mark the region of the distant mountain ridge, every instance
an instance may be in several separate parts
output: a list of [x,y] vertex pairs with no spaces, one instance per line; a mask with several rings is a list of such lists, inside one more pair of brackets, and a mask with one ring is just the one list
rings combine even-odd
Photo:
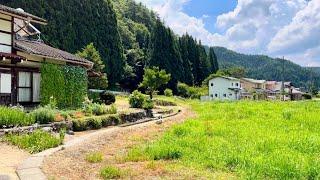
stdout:
[[[251,78],[260,79],[281,81],[284,73],[284,80],[293,82],[297,87],[307,87],[311,83],[315,82],[318,87],[320,87],[320,72],[320,68],[306,68],[292,62],[288,60],[284,60],[276,58],[272,58],[267,56],[261,55],[247,55],[236,52],[223,47],[214,47],[215,53],[217,57],[221,69],[232,67],[241,67],[245,68],[247,72],[246,75]],[[284,71],[282,70],[284,66]]]

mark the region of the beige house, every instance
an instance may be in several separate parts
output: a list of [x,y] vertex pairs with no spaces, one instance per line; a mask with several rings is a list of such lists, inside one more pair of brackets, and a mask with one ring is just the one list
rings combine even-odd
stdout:
[[266,88],[266,81],[264,80],[259,80],[247,78],[244,78],[240,79],[242,89],[248,92],[252,92],[258,89],[265,90]]

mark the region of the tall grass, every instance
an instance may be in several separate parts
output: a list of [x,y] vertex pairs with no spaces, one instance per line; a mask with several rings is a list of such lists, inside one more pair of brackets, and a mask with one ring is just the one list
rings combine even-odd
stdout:
[[35,123],[35,121],[34,117],[26,113],[21,109],[17,108],[12,108],[8,107],[0,106],[0,128],[4,126],[8,127],[17,126],[21,126],[30,125],[34,123]]
[[64,138],[64,134],[63,137],[60,133],[60,137],[56,137],[47,132],[41,130],[37,130],[30,134],[19,135],[11,134],[7,135],[4,139],[9,142],[19,147],[20,148],[28,150],[31,153],[37,153],[50,148],[56,147],[63,143]]
[[134,156],[143,154],[150,160],[175,160],[178,164],[188,167],[197,168],[207,172],[223,172],[235,174],[240,178],[253,179],[261,178],[272,179],[320,179],[320,173],[320,102],[313,101],[307,102],[252,102],[248,101],[232,102],[211,102],[203,103],[192,101],[192,105],[194,109],[198,114],[197,119],[191,119],[183,124],[175,126],[171,129],[158,141],[136,148],[129,152],[128,160],[140,159]]

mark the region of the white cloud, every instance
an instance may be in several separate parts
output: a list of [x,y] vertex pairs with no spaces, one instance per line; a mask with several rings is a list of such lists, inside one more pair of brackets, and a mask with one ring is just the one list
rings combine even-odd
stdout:
[[319,63],[320,59],[320,38],[315,38],[320,36],[320,0],[313,0],[308,3],[306,0],[238,0],[238,4],[234,10],[217,16],[216,26],[223,33],[214,33],[210,32],[206,29],[204,20],[209,15],[204,15],[200,18],[192,17],[183,12],[183,6],[191,0],[135,0],[144,3],[149,7],[156,11],[165,22],[169,26],[178,34],[181,35],[187,32],[196,38],[201,40],[203,44],[211,45],[222,46],[244,53],[257,54],[266,54],[274,56],[280,56],[284,55],[296,62],[303,65],[314,65]]

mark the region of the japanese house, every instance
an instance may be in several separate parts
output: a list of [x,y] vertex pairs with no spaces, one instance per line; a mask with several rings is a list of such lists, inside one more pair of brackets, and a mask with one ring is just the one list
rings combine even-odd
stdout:
[[14,9],[0,4],[0,105],[15,105],[19,104],[24,105],[35,105],[40,103],[40,82],[41,76],[40,71],[41,63],[50,63],[64,65],[82,66],[88,69],[92,68],[93,63],[85,59],[76,56],[70,53],[57,49],[45,44],[40,38],[41,32],[31,24],[46,25],[47,21],[41,18],[25,12],[21,9]]

